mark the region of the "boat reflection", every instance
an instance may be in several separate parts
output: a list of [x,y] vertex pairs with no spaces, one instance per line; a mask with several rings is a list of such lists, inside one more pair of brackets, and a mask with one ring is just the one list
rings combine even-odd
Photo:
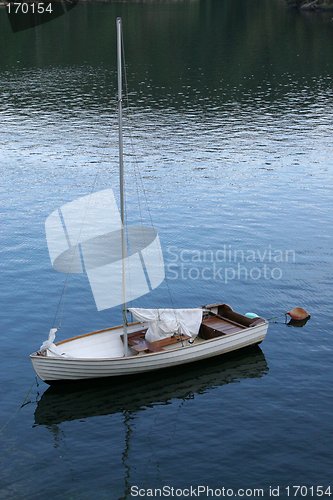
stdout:
[[227,384],[245,379],[263,377],[268,371],[268,366],[263,353],[257,345],[232,355],[214,358],[173,370],[162,370],[157,374],[146,374],[133,378],[110,379],[93,384],[81,383],[68,386],[51,387],[46,390],[37,404],[35,412],[35,425],[51,426],[63,422],[116,413],[133,412],[146,409],[159,404],[167,404],[176,399],[184,400],[193,398],[214,388]]

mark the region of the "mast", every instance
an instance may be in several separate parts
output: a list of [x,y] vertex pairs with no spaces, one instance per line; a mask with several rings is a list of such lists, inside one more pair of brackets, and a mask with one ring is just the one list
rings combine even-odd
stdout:
[[124,355],[128,356],[128,345],[126,303],[126,280],[125,269],[126,249],[125,220],[125,204],[124,181],[123,145],[122,113],[122,21],[120,17],[116,18],[117,38],[117,64],[118,86],[118,119],[119,141],[119,176],[120,198],[120,211],[122,224],[121,235],[122,270],[122,289],[123,307],[122,311],[123,321],[123,331],[124,351]]

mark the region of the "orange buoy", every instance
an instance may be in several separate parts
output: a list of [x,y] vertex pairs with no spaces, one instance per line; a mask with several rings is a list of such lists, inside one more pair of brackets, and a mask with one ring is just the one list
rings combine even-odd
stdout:
[[310,314],[304,309],[300,307],[296,307],[285,313],[287,314],[294,320],[299,321],[304,320],[310,317]]
[[287,324],[287,326],[292,327],[302,327],[306,325],[310,318],[310,314],[308,317],[302,320],[296,320],[291,318]]

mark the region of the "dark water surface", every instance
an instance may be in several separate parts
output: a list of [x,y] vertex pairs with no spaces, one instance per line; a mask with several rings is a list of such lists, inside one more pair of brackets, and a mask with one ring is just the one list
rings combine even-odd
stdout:
[[[331,320],[332,314],[333,61],[332,57],[333,25],[329,17],[303,16],[287,10],[279,0],[195,0],[186,2],[89,4],[76,7],[67,15],[34,30],[12,34],[4,9],[0,10],[0,89],[1,151],[0,214],[1,320],[0,499],[117,499],[128,495],[130,485],[145,487],[204,485],[235,488],[265,488],[266,499],[269,485],[328,485],[332,480],[333,344]],[[115,48],[115,16],[123,15],[131,116],[126,121],[126,145],[128,220],[140,221],[137,194],[144,208],[145,196],[163,245],[173,303],[180,308],[223,300],[243,312],[251,310],[270,318],[298,305],[308,308],[313,317],[304,328],[289,328],[280,323],[271,323],[266,341],[259,348],[154,377],[64,391],[49,389],[42,383],[37,387],[28,355],[45,340],[57,308],[65,277],[51,269],[44,233],[44,218],[63,204],[98,188],[117,187],[117,155]],[[81,277],[72,277],[67,291],[60,338],[120,322],[119,310],[97,313],[87,281]],[[135,303],[142,306],[170,306],[169,288],[165,284]],[[134,181],[140,172],[146,193]],[[141,218],[150,219],[145,207]]]

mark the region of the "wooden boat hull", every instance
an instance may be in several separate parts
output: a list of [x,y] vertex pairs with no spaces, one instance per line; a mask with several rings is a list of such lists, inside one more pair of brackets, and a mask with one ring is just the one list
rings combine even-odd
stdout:
[[55,356],[43,356],[33,353],[30,357],[34,368],[38,376],[44,381],[50,384],[57,382],[102,378],[138,374],[198,361],[231,352],[251,345],[258,344],[264,340],[268,327],[268,321],[263,321],[262,323],[231,334],[191,344],[187,342],[182,346],[170,350],[126,357],[108,358],[78,358]]

